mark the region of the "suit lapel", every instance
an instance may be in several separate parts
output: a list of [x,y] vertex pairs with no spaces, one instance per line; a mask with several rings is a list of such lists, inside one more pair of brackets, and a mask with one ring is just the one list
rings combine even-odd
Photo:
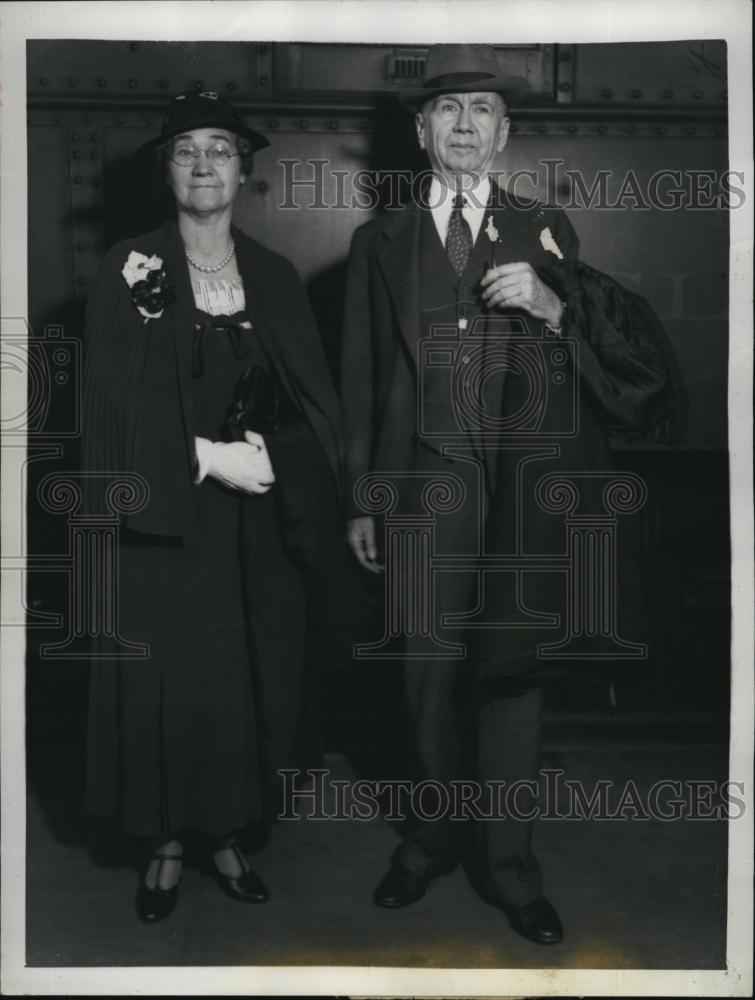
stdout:
[[376,252],[376,257],[395,307],[400,329],[412,356],[416,360],[417,343],[420,337],[419,311],[420,307],[419,268],[421,209],[413,202],[409,207],[399,214],[386,225],[381,234],[381,241]]

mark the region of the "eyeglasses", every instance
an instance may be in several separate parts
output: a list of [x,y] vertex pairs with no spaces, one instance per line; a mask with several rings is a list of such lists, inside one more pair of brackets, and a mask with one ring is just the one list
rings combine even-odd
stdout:
[[192,166],[199,158],[203,151],[206,155],[208,160],[213,166],[224,165],[228,164],[233,157],[240,156],[240,152],[235,152],[225,144],[220,143],[205,149],[201,149],[197,147],[188,145],[180,145],[175,148],[170,155],[170,159],[179,166]]

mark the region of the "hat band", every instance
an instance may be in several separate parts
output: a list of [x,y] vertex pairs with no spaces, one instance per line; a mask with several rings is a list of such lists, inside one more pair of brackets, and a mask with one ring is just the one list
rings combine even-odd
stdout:
[[496,80],[496,75],[492,73],[482,72],[478,71],[471,72],[461,72],[445,74],[440,75],[424,82],[423,88],[435,90],[442,88],[451,87],[476,82],[484,83],[487,80]]

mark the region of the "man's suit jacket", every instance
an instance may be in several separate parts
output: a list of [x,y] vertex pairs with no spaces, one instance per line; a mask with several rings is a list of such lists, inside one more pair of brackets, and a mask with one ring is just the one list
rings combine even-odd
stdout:
[[[417,455],[420,318],[419,251],[423,207],[415,204],[367,223],[355,233],[351,248],[344,319],[341,390],[346,440],[346,509],[352,517],[363,513],[355,499],[354,486],[366,472],[411,471]],[[495,264],[528,261],[546,283],[555,289],[567,306],[564,335],[579,341],[577,434],[561,440],[556,458],[536,464],[537,476],[562,470],[600,472],[611,468],[607,427],[617,422],[641,432],[654,402],[666,387],[668,371],[664,356],[649,330],[614,329],[608,316],[595,309],[584,287],[577,260],[578,240],[563,212],[516,199],[492,183],[490,211],[501,242],[495,247]],[[542,555],[564,552],[564,526],[530,504],[526,539],[514,540],[515,471],[513,453],[498,452],[488,523],[488,551],[511,552],[518,543]],[[554,574],[529,574],[525,597],[528,604],[543,611],[563,609],[563,588]],[[530,660],[538,641],[554,640],[553,632],[517,629],[505,632],[508,664]],[[492,574],[491,600],[494,606],[491,619],[500,621],[520,599],[509,574]],[[491,672],[500,671],[501,631],[493,629],[478,632],[479,660],[489,663]],[[544,323],[524,315],[530,335],[537,339],[544,333]],[[504,410],[522,403],[503,389]],[[487,240],[488,212],[477,240]],[[626,609],[638,601],[622,600]],[[595,280],[613,284],[606,275]]]

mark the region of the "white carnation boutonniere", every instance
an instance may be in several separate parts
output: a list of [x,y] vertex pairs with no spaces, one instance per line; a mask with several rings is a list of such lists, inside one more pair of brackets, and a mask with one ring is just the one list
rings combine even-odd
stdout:
[[149,319],[155,319],[161,316],[168,302],[173,300],[173,292],[163,267],[163,260],[154,254],[150,257],[132,250],[122,269],[122,274],[130,291],[132,301],[146,324]]
[[552,253],[560,260],[564,259],[561,251],[552,235],[549,227],[545,227],[540,234],[540,241],[543,249]]
[[485,232],[491,244],[492,252],[492,267],[496,267],[495,252],[495,245],[501,243],[499,232],[494,223],[494,218],[491,213],[488,217],[487,224],[485,228]]

